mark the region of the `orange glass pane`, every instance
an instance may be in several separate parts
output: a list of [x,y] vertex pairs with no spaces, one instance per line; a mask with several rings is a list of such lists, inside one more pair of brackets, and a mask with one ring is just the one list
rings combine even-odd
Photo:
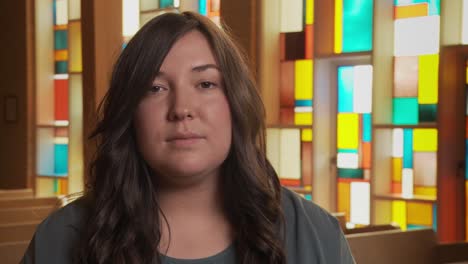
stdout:
[[350,219],[350,183],[348,182],[339,181],[338,184],[338,212],[344,212],[346,216],[346,220],[349,221]]
[[432,219],[433,215],[432,204],[424,203],[418,203],[408,202],[407,205],[407,223],[410,224],[417,225],[432,226]]
[[301,166],[302,164],[302,176],[303,184],[304,186],[308,186],[312,185],[312,142],[304,142],[303,140],[301,148],[302,155],[301,160],[302,158]]
[[56,50],[55,53],[55,61],[64,61],[68,60],[68,50]]
[[313,57],[313,49],[314,51],[313,42],[313,25],[306,25],[305,28],[305,58],[308,59],[312,59]]
[[294,108],[290,107],[282,107],[280,110],[280,123],[286,125],[293,125],[294,123]]
[[402,183],[400,182],[392,182],[392,188],[391,192],[395,194],[401,194],[402,192]]
[[395,9],[395,19],[409,18],[416,17],[427,16],[428,14],[428,4],[426,3],[419,3],[421,4],[416,4],[401,6],[396,6]]
[[298,187],[301,185],[301,181],[296,179],[285,179],[284,178],[280,179],[280,181],[281,185],[285,186]]
[[62,24],[64,25],[56,25],[54,26],[54,30],[65,30],[69,27],[68,26],[67,24]]
[[295,75],[295,61],[284,61],[280,63],[281,70],[280,68],[280,107],[295,107],[294,89],[295,85],[294,79]]
[[362,145],[362,168],[365,169],[370,169],[371,165],[371,143],[369,142],[363,142]]

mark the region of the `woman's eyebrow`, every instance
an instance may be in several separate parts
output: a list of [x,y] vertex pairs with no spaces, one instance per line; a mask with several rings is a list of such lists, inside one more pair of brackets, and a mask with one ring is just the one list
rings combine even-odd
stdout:
[[203,64],[205,65],[201,65],[193,67],[192,70],[193,71],[199,72],[204,71],[211,68],[215,69],[219,71],[220,71],[219,67],[217,65],[213,64]]

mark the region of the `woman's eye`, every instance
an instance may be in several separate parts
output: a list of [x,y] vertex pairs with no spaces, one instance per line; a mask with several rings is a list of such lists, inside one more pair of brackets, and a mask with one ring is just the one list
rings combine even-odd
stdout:
[[158,93],[163,91],[165,89],[161,86],[157,85],[153,85],[150,89],[150,92],[153,93]]
[[215,84],[211,82],[205,81],[206,82],[201,82],[200,85],[201,88],[206,89],[211,88],[215,86]]

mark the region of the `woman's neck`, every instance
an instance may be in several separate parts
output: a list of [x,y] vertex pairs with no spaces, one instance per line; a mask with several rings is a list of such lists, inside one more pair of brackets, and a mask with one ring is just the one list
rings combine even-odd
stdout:
[[[223,206],[223,201],[219,185],[219,177],[215,177],[216,180],[208,181],[204,181],[190,186],[176,187],[168,187],[158,191],[159,204],[162,212],[161,228],[162,236],[160,247],[161,253],[177,258],[201,258],[213,255],[227,248],[232,242],[232,228],[226,216]],[[167,223],[163,220],[167,219]]]

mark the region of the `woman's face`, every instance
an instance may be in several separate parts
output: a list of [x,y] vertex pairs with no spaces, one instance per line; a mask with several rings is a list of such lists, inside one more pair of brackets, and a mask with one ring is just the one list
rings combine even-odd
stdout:
[[137,108],[134,122],[138,147],[145,160],[164,182],[174,184],[186,184],[191,182],[213,178],[219,176],[220,166],[227,157],[231,143],[231,116],[228,102],[224,92],[223,77],[208,42],[202,33],[194,30],[186,34],[175,43],[165,58],[151,88],[147,92]]

